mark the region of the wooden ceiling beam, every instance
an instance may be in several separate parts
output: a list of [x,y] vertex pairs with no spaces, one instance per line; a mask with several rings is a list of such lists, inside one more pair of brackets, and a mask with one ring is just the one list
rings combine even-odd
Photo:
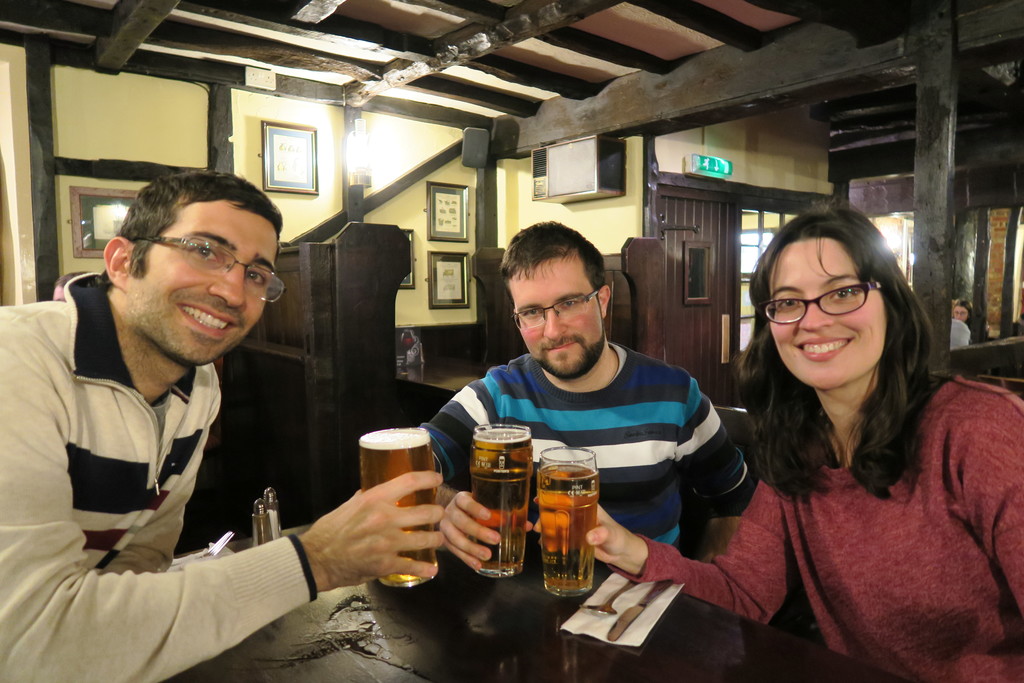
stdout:
[[5,23],[38,29],[47,33],[76,34],[90,36],[106,36],[111,34],[113,23],[113,12],[82,5],[52,0],[34,0],[30,3],[23,0],[0,0],[0,15]]
[[520,62],[491,54],[482,56],[465,64],[466,67],[478,70],[495,76],[510,83],[539,88],[572,99],[585,99],[597,94],[604,87],[604,83],[594,83],[553,72]]
[[675,23],[708,36],[723,43],[748,52],[759,49],[764,44],[764,38],[761,32],[705,5],[691,0],[629,0],[629,3],[661,16]]
[[319,52],[277,41],[264,39],[242,34],[167,22],[152,33],[148,42],[155,45],[212,54],[249,58],[269,65],[341,74],[360,81],[379,78],[385,67],[376,63],[340,57],[331,53]]
[[380,80],[367,82],[349,89],[350,105],[359,107],[371,98],[397,86],[401,86],[431,73],[435,73],[499,49],[565,26],[617,4],[621,0],[525,0],[509,9],[504,20],[492,26],[472,25],[452,32],[434,41],[434,56],[404,68],[391,70]]
[[[890,175],[909,175],[914,173],[915,140],[902,140],[895,142],[832,152],[829,155],[829,182],[838,182]],[[1011,125],[960,132],[956,134],[955,155],[955,168],[962,169],[1019,164],[1024,164],[1024,147],[1019,143],[1024,137],[1024,125]]]
[[[243,26],[278,32],[293,37],[327,42],[346,49],[362,50],[385,55],[390,58],[411,60],[422,59],[433,52],[430,40],[388,30],[370,23],[333,15],[321,21],[313,31],[308,25],[292,20],[286,13],[269,11],[255,7],[246,7],[244,15],[236,11],[238,3],[231,0],[202,0],[202,4],[182,1],[178,7],[179,11],[229,22]],[[0,0],[0,2],[18,2],[18,0]]]
[[508,8],[483,0],[405,0],[405,4],[420,6],[438,11],[483,25],[493,25],[503,20]]
[[367,102],[361,109],[365,112],[390,115],[406,119],[462,129],[469,127],[491,129],[493,118],[443,106],[386,96],[378,96]]
[[488,89],[455,79],[437,75],[431,75],[422,77],[403,86],[406,89],[432,94],[522,117],[529,117],[535,114],[540,104],[537,100],[531,100]]
[[617,78],[595,97],[578,102],[558,98],[542,103],[537,115],[528,119],[498,118],[493,150],[497,156],[523,156],[534,148],[555,142],[601,133],[632,134],[643,132],[659,133],[713,124],[862,92],[911,83],[915,67],[905,52],[903,41],[895,40],[879,46],[857,49],[850,35],[830,27],[813,24],[798,24],[779,31],[774,41],[757,52],[757,69],[750,68],[750,54],[725,45],[689,58],[671,73],[663,76],[640,72]]
[[331,16],[345,0],[300,0],[293,6],[291,17],[293,20],[305,23],[316,24]]
[[661,59],[651,54],[572,27],[566,27],[536,36],[537,39],[554,46],[582,54],[586,56],[622,66],[650,72],[661,75],[669,73],[679,63]]
[[123,65],[156,28],[168,17],[180,0],[120,0],[114,8],[113,27],[109,36],[99,37],[96,43],[96,67],[113,71],[119,71]]
[[800,18],[805,21],[819,23],[839,29],[855,37],[858,47],[864,47],[881,44],[905,34],[910,18],[910,0],[829,0],[825,2],[818,0],[747,0],[752,4],[761,8]]

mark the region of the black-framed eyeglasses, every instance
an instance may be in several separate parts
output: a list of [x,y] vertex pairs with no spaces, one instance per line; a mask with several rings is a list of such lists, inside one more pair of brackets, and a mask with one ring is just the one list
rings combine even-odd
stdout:
[[585,305],[595,297],[600,290],[599,288],[588,294],[567,298],[546,307],[534,307],[522,310],[513,314],[513,318],[520,329],[533,328],[543,325],[546,320],[546,312],[552,309],[557,317],[564,320],[571,320],[585,312]]
[[185,236],[180,238],[158,237],[137,238],[133,241],[147,242],[161,244],[179,249],[184,253],[189,264],[199,270],[228,272],[236,263],[245,269],[245,285],[248,290],[266,302],[276,302],[285,292],[285,284],[272,269],[262,265],[242,262],[226,247],[199,236]]
[[799,322],[805,316],[810,304],[817,304],[820,310],[829,315],[842,315],[858,310],[866,303],[868,294],[871,290],[880,289],[881,285],[877,281],[844,286],[827,292],[813,299],[783,298],[760,303],[756,306],[770,321],[779,324],[790,324]]

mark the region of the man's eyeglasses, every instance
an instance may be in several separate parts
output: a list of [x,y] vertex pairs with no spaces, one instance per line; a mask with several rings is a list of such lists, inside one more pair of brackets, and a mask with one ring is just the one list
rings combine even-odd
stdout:
[[829,315],[843,315],[857,310],[865,304],[869,291],[882,288],[878,282],[868,282],[849,285],[829,291],[813,299],[786,298],[773,300],[761,303],[756,306],[772,322],[779,324],[790,324],[799,322],[805,316],[810,304],[817,304],[820,310]]
[[546,314],[548,310],[553,310],[556,316],[564,320],[572,320],[585,312],[585,305],[596,296],[600,288],[586,295],[582,295],[565,299],[547,307],[535,307],[522,310],[513,314],[513,318],[520,329],[533,328],[543,325],[546,320]]
[[248,290],[266,302],[273,302],[279,299],[285,291],[285,284],[271,269],[263,265],[243,263],[226,247],[202,237],[186,236],[181,238],[155,237],[137,238],[133,241],[149,242],[173,247],[180,250],[185,254],[187,262],[198,270],[228,272],[236,263],[245,269],[245,285]]

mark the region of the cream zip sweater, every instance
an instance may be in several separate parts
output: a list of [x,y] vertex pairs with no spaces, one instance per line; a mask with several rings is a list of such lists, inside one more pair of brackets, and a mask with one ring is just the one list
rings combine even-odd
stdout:
[[285,538],[217,561],[190,564],[182,572],[165,573],[181,528],[184,507],[193,489],[208,429],[218,409],[219,391],[212,365],[188,373],[171,392],[162,433],[153,410],[133,387],[121,356],[105,291],[77,282],[69,290],[69,303],[48,302],[0,309],[0,378],[5,396],[0,404],[0,681],[159,681],[232,646],[257,629],[312,598],[311,578],[304,569],[299,541]]

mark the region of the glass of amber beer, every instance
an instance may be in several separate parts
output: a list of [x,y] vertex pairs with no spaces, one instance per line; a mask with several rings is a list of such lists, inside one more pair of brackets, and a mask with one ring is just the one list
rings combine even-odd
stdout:
[[500,424],[486,424],[475,427],[470,466],[473,499],[490,510],[490,518],[481,523],[498,531],[501,537],[497,546],[492,547],[491,560],[483,561],[479,573],[486,576],[497,577],[513,576],[521,572],[523,567],[530,479],[533,467],[532,440],[530,428],[524,426]]
[[551,593],[562,596],[574,596],[590,592],[593,583],[594,547],[585,541],[587,532],[596,526],[599,488],[595,453],[587,449],[566,447],[554,447],[542,451],[537,486],[541,528],[541,538],[544,586]]
[[[421,428],[395,428],[376,431],[363,435],[359,440],[360,452],[361,486],[365,490],[411,471],[434,471],[434,461],[428,432]],[[382,584],[390,586],[409,587],[425,582],[428,578],[405,574],[391,574],[378,579]],[[398,506],[412,506],[434,503],[436,489],[425,489],[406,496],[398,501]],[[403,552],[399,555],[416,560],[437,564],[435,548]],[[432,530],[431,524],[407,529],[407,531]]]

